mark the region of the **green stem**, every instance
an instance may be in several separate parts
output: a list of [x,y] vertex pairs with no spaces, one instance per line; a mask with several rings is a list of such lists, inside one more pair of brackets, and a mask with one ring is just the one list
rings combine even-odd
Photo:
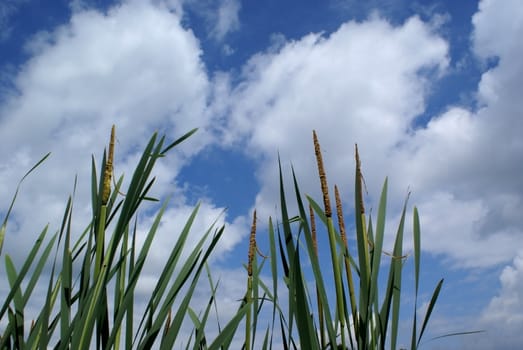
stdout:
[[246,333],[245,346],[245,350],[250,350],[251,336],[251,313],[252,311],[250,305],[252,298],[252,276],[248,276],[248,281],[246,299],[247,306],[246,317]]
[[351,306],[351,310],[352,316],[353,321],[354,333],[357,339],[358,330],[359,324],[358,326],[357,304],[355,298],[355,292],[353,278],[348,253],[349,255],[348,248],[344,260],[346,275],[348,282],[349,294]]
[[100,211],[98,226],[96,236],[96,251],[95,262],[94,279],[96,282],[100,273],[103,256],[104,245],[105,233],[105,225],[107,208],[106,205],[102,205]]
[[[105,226],[107,213],[107,205],[101,205],[98,226],[96,242],[96,253],[95,262],[94,281],[98,282],[102,268],[104,257]],[[102,348],[104,347],[105,337],[108,330],[108,321],[106,293],[105,284],[102,284],[100,292],[102,293],[99,301],[101,304],[102,309],[97,318],[96,323],[97,331],[100,342],[97,347]]]
[[343,293],[341,279],[341,274],[338,262],[335,234],[332,219],[331,217],[327,217],[328,232],[331,254],[335,284],[337,304],[337,312],[340,324],[341,335],[342,343],[343,348],[345,348],[345,325],[344,310]]

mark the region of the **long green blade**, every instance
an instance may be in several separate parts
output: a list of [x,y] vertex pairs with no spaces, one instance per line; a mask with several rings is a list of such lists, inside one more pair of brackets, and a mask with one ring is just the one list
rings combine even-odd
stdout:
[[421,250],[420,243],[420,226],[418,210],[414,206],[413,221],[413,231],[414,253],[415,281],[415,296],[413,318],[412,332],[411,343],[411,348],[416,350],[417,346],[416,340],[417,336],[417,302],[419,286],[420,259]]
[[[9,207],[2,224],[0,227],[0,255],[1,255],[6,232],[8,219],[12,210],[18,194],[21,185],[27,176],[31,173],[50,156],[51,153],[48,153],[43,157],[28,171],[24,175],[19,182],[16,188],[15,193],[12,199]],[[1,319],[1,314],[0,317]]]
[[438,297],[443,283],[444,281],[442,278],[438,283],[434,291],[430,301],[428,305],[427,311],[421,327],[420,334],[418,340],[417,345],[418,347],[421,340],[427,325]]

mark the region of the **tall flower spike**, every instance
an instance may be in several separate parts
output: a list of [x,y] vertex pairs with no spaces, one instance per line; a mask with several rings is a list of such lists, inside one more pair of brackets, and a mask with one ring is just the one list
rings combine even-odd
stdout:
[[332,216],[332,212],[330,202],[330,197],[329,197],[327,181],[322,158],[321,151],[317,136],[315,131],[313,131],[313,139],[315,152],[319,174],[322,193],[323,195],[325,214],[328,218]]
[[106,205],[109,199],[110,194],[111,190],[111,181],[113,173],[114,146],[115,140],[115,125],[113,125],[111,130],[111,134],[108,155],[105,166],[104,175],[102,195],[102,205]]
[[348,247],[348,244],[346,236],[345,225],[343,216],[343,212],[341,200],[339,192],[337,185],[336,184],[334,188],[335,190],[335,197],[336,209],[338,220],[340,232],[340,235],[345,246]]
[[252,268],[252,264],[256,250],[256,210],[254,210],[252,227],[251,228],[250,239],[249,243],[248,260],[248,276],[251,277],[253,273]]

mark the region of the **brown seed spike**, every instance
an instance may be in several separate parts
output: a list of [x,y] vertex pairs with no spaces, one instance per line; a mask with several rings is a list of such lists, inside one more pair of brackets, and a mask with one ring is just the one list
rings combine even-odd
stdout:
[[355,144],[355,149],[356,169],[356,174],[357,178],[356,180],[358,183],[360,190],[360,198],[358,198],[361,208],[361,213],[359,214],[363,214],[365,213],[365,209],[363,199],[363,176],[361,170],[361,164],[357,144]]
[[249,245],[248,258],[248,266],[247,270],[248,272],[248,276],[251,277],[253,273],[252,268],[252,264],[256,250],[256,210],[254,210],[253,217],[253,221],[251,229]]
[[328,218],[332,216],[332,212],[331,208],[329,195],[328,190],[326,174],[324,168],[320,147],[317,136],[315,131],[313,131],[313,139],[315,152],[319,174],[321,187],[322,192],[323,196],[325,210],[325,214]]
[[338,220],[340,232],[340,235],[346,247],[348,247],[348,245],[346,235],[345,226],[344,222],[342,205],[338,189],[339,188],[335,185],[334,190],[335,188],[335,195],[336,209]]
[[115,125],[113,125],[111,131],[111,135],[110,140],[108,157],[107,158],[104,173],[104,177],[102,195],[102,205],[106,205],[108,201],[110,194],[111,190],[110,185],[111,187],[111,180],[113,172],[114,147],[115,139]]

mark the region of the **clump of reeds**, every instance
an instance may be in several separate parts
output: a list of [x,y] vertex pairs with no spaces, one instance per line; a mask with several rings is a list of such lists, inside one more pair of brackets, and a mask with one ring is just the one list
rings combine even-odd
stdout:
[[[74,195],[69,198],[60,229],[47,240],[48,230],[47,226],[39,235],[22,267],[17,271],[8,253],[5,255],[7,275],[11,290],[0,303],[0,320],[4,326],[0,334],[0,349],[34,349],[38,348],[71,349],[148,349],[154,346],[170,350],[179,339],[180,330],[184,322],[194,323],[193,337],[182,341],[189,346],[219,349],[230,343],[246,311],[246,307],[239,308],[238,315],[228,322],[208,346],[205,334],[211,302],[201,318],[189,307],[192,297],[208,258],[223,233],[224,227],[210,227],[196,245],[186,252],[186,258],[181,259],[182,251],[188,249],[185,244],[198,211],[197,205],[176,239],[163,269],[159,271],[157,283],[148,299],[140,321],[136,322],[136,287],[150,252],[150,248],[169,200],[165,199],[141,245],[136,242],[137,212],[144,202],[154,200],[147,195],[154,183],[151,173],[157,161],[196,131],[192,130],[170,144],[155,133],[148,142],[135,169],[125,196],[119,196],[124,176],[115,181],[111,192],[111,181],[113,177],[115,126],[112,127],[108,154],[104,153],[99,180],[93,157],[91,189],[92,215],[91,221],[84,231],[73,235],[72,228]],[[47,290],[42,307],[33,320],[29,329],[25,329],[27,308],[37,283],[43,283]],[[17,190],[0,231],[0,249],[5,236],[9,214],[16,198]],[[25,175],[23,179],[46,159],[47,155]],[[211,300],[216,290],[211,279]],[[75,270],[79,270],[78,275],[72,276]],[[74,236],[79,237],[77,241],[71,241]]]
[[[122,195],[123,174],[116,182],[114,174],[115,126],[112,127],[108,154],[103,154],[99,179],[93,157],[91,189],[92,217],[85,231],[72,235],[74,193],[68,200],[59,231],[46,240],[48,228],[42,230],[21,268],[17,271],[9,254],[5,254],[5,267],[10,289],[0,306],[0,324],[5,325],[0,334],[0,349],[91,349],[144,349],[155,348],[229,349],[235,336],[241,338],[246,350],[254,348],[313,349],[395,349],[397,344],[402,277],[405,256],[402,249],[407,203],[404,204],[392,253],[383,252],[387,191],[386,178],[380,196],[375,229],[371,216],[366,216],[363,192],[363,178],[358,149],[355,149],[355,233],[346,232],[345,218],[351,216],[344,212],[338,186],[334,186],[338,231],[334,225],[326,173],[317,134],[313,131],[313,141],[324,204],[323,208],[307,195],[308,214],[293,170],[292,175],[298,214],[291,217],[288,210],[281,165],[279,169],[281,221],[277,226],[269,217],[268,235],[270,252],[267,257],[260,253],[257,244],[257,218],[254,210],[249,242],[246,290],[238,304],[238,310],[224,326],[209,323],[210,308],[216,305],[217,287],[206,262],[224,232],[224,227],[210,227],[193,248],[187,248],[186,243],[198,211],[196,206],[174,242],[157,282],[137,323],[136,288],[169,199],[163,201],[142,244],[138,246],[136,238],[137,212],[145,201],[158,201],[147,196],[155,181],[151,174],[156,162],[197,130],[193,130],[165,147],[165,137],[153,134],[136,166],[127,190]],[[413,209],[415,303],[410,349],[418,348],[440,291],[443,279],[435,287],[419,332],[416,310],[420,271],[420,225],[418,211]],[[207,273],[210,290],[209,300],[203,310],[193,310],[191,300],[204,268]],[[26,312],[37,283],[43,283],[47,290],[42,308],[29,324]],[[263,336],[255,343],[265,301],[271,305],[272,314]],[[378,285],[382,255],[389,259],[390,265],[386,285]],[[7,230],[7,223],[18,192],[18,186],[0,230],[0,255]],[[320,246],[327,235],[330,265],[320,264]],[[273,286],[268,287],[261,277],[262,268],[269,258]],[[188,317],[193,327],[190,339],[180,339],[182,325]],[[355,255],[351,254],[349,234],[356,240]],[[219,331],[212,341],[207,336],[208,327]],[[312,278],[316,298],[311,297],[308,285]],[[245,335],[237,333],[241,321],[245,321]],[[328,298],[332,285],[336,296],[334,303]],[[49,153],[25,175],[21,181],[47,158]],[[282,308],[282,298],[287,298],[286,309]],[[287,292],[280,292],[282,279]],[[190,249],[188,253],[181,258],[183,249]],[[257,254],[264,259],[258,264]]]
[[[397,342],[402,278],[401,274],[405,256],[402,251],[406,209],[405,202],[397,231],[393,252],[387,255],[382,250],[384,236],[387,192],[387,178],[383,185],[377,213],[376,229],[373,225],[372,218],[366,216],[363,192],[363,177],[358,149],[356,144],[355,155],[354,215],[344,212],[338,186],[334,186],[338,231],[334,226],[327,178],[318,137],[314,130],[313,141],[323,201],[323,209],[312,198],[306,195],[310,211],[307,215],[294,170],[293,179],[298,214],[294,217],[289,216],[280,164],[281,232],[278,225],[276,231],[270,227],[269,231],[271,244],[279,243],[280,258],[287,283],[289,311],[285,316],[286,327],[281,327],[282,337],[285,341],[285,348],[293,348],[295,343],[306,344],[308,349],[381,349],[389,346],[395,350]],[[443,279],[435,288],[419,333],[417,331],[416,310],[412,332],[412,349],[417,348],[437,300]],[[417,298],[419,280],[420,232],[418,212],[414,207],[414,230],[415,298]],[[320,264],[319,253],[320,236],[317,231],[326,232],[331,260],[329,275],[325,273],[325,265]],[[355,218],[355,231],[352,235],[356,242],[354,257],[349,248],[349,240],[344,221],[349,215]],[[378,286],[378,278],[382,255],[389,259],[390,267],[386,286]],[[308,277],[315,281],[316,298],[311,298],[306,281]],[[334,286],[336,298],[333,302],[328,297],[329,286]],[[324,226],[321,230],[316,223],[316,215]],[[293,230],[292,222],[299,223],[297,230]],[[310,272],[304,271],[304,266],[310,266]],[[319,314],[313,318],[314,309]],[[277,251],[274,246],[271,251]]]

